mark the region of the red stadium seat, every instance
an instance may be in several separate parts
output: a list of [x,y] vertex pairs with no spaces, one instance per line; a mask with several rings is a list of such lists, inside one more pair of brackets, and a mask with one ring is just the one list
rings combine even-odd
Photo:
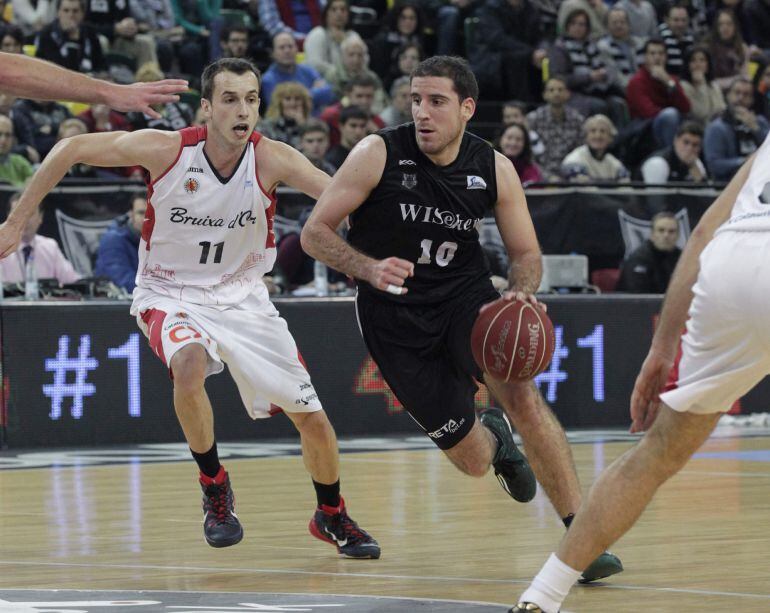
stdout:
[[602,293],[609,293],[614,292],[618,282],[620,274],[620,268],[606,268],[594,270],[591,274],[591,284],[599,288]]

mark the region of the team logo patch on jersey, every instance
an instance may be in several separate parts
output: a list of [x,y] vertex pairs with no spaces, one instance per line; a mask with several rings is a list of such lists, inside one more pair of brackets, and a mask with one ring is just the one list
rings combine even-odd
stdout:
[[404,173],[403,176],[402,184],[405,188],[409,189],[413,189],[417,184],[417,174],[410,174]]
[[487,187],[486,183],[481,177],[473,175],[469,175],[467,178],[467,189],[486,189]]
[[184,187],[185,191],[189,194],[193,194],[197,192],[199,188],[199,182],[195,178],[189,177],[184,181]]

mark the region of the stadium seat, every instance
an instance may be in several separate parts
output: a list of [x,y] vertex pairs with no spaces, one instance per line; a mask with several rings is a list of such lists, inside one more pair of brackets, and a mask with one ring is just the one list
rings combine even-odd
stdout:
[[620,277],[620,268],[605,268],[594,270],[591,274],[591,284],[599,288],[601,293],[611,293],[615,291]]

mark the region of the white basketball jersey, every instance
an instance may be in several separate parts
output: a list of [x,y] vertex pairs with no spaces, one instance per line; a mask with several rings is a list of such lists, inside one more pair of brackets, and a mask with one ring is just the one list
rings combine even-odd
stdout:
[[258,132],[252,134],[232,175],[228,178],[221,178],[204,153],[207,131],[206,126],[181,129],[182,141],[177,159],[165,172],[148,186],[148,204],[139,247],[139,256],[134,305],[153,294],[197,304],[226,306],[241,303],[261,282],[262,275],[272,269],[276,256],[273,218],[275,211],[275,197],[265,192],[259,182],[255,158],[255,148],[261,136]]
[[770,136],[768,136],[758,150],[755,157],[749,174],[743,186],[738,195],[729,219],[717,231],[770,231]]

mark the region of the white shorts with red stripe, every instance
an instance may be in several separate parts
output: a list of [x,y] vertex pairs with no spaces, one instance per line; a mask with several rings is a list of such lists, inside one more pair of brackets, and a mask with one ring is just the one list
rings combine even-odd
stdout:
[[686,332],[682,338],[681,357],[674,370],[672,383],[660,397],[663,403],[679,412],[708,413],[727,412],[735,400],[745,394],[770,372],[770,319],[767,313],[767,305],[770,298],[770,232],[736,232],[730,231],[717,234],[701,255],[699,276],[693,290],[694,296],[690,309]]
[[268,417],[281,409],[287,412],[313,412],[323,408],[285,321],[270,301],[265,287],[262,283],[259,288],[238,305],[224,309],[171,300],[165,296],[148,297],[137,306],[137,322],[149,340],[150,347],[169,368],[174,354],[184,346],[194,343],[202,345],[208,354],[207,376],[221,372],[227,364],[249,414],[253,419]]

